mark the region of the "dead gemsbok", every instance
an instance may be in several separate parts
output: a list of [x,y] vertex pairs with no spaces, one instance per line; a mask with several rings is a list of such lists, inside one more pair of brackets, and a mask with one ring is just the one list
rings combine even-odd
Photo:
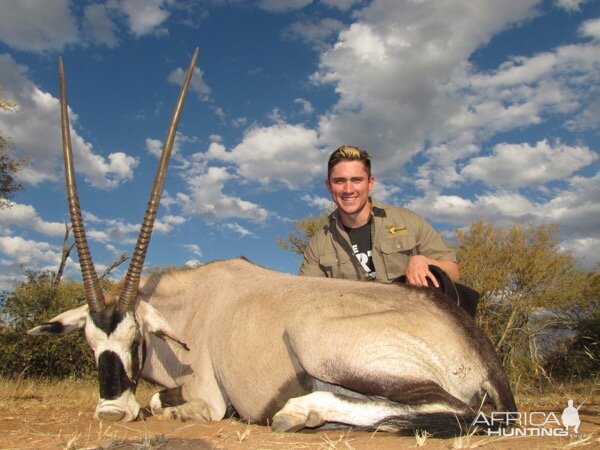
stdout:
[[140,376],[166,387],[151,398],[152,414],[188,420],[221,420],[232,407],[243,420],[270,425],[274,431],[292,431],[331,423],[412,433],[419,428],[442,436],[467,430],[482,404],[492,411],[517,411],[505,373],[491,343],[466,313],[436,292],[414,287],[284,275],[255,265],[242,258],[209,263],[199,268],[155,276],[142,280],[140,276],[158,205],[178,121],[197,58],[197,49],[191,61],[166,137],[162,155],[138,241],[118,298],[104,298],[89,251],[81,216],[74,175],[63,68],[60,62],[61,108],[67,192],[71,216],[85,288],[87,304],[65,312],[28,332],[32,335],[59,335],[82,328],[98,365],[100,392],[94,418],[131,421],[137,419],[140,408],[134,394]]

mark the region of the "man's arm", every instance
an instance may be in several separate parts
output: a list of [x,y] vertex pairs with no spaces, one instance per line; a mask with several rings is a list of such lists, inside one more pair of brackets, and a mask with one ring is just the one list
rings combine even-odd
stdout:
[[322,270],[320,265],[318,255],[315,249],[316,245],[313,239],[311,239],[305,250],[302,263],[300,269],[300,276],[326,277],[326,273]]

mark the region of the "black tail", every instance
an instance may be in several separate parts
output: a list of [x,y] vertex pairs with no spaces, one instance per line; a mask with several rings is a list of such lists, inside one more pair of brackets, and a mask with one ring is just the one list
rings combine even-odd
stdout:
[[476,417],[476,413],[459,415],[454,413],[446,412],[420,412],[399,416],[388,417],[376,424],[375,428],[379,430],[397,433],[403,435],[414,435],[418,432],[426,432],[433,437],[440,438],[448,438],[473,433],[477,431],[473,423]]
[[517,413],[504,413],[490,417],[481,412],[477,413],[473,411],[467,413],[459,414],[448,412],[417,412],[404,415],[392,416],[384,419],[375,425],[375,429],[390,432],[394,432],[403,435],[414,435],[418,432],[426,432],[433,437],[440,438],[448,438],[457,437],[462,435],[479,434],[506,428],[517,424]]

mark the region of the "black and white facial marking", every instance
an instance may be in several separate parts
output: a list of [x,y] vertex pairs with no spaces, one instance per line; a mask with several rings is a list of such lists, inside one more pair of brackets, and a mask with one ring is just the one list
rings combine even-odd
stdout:
[[100,398],[95,414],[100,418],[118,420],[134,420],[140,410],[134,396],[144,359],[144,346],[142,334],[134,314],[130,312],[123,313],[109,308],[101,312],[91,312],[85,328],[86,339],[94,352],[98,371]]

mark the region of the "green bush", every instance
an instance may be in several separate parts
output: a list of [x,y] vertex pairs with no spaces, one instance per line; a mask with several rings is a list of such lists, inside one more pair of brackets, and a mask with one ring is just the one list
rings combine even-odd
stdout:
[[25,332],[34,326],[48,321],[57,314],[81,304],[84,298],[82,285],[72,280],[64,280],[59,284],[55,284],[55,275],[51,272],[29,272],[26,280],[18,284],[12,292],[0,294],[0,315],[2,326],[0,330],[0,375],[7,377],[20,376],[37,376],[61,378],[90,376],[96,372],[92,353],[80,332],[73,332],[68,335],[56,337],[50,336],[29,336]]

